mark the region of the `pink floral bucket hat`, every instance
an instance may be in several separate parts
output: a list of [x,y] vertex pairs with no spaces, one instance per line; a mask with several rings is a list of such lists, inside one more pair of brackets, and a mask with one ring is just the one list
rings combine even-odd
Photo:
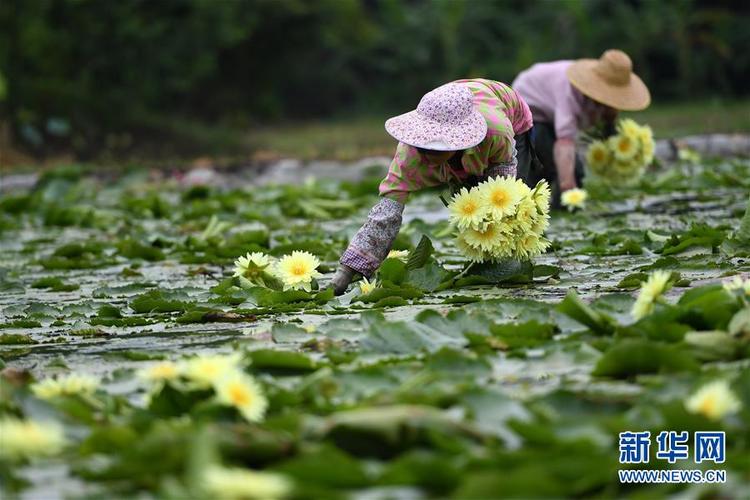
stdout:
[[386,131],[399,141],[415,147],[438,151],[456,151],[470,148],[480,143],[486,136],[488,127],[485,118],[474,108],[473,95],[470,89],[458,83],[448,83],[429,92],[423,96],[416,110],[391,118],[385,122]]

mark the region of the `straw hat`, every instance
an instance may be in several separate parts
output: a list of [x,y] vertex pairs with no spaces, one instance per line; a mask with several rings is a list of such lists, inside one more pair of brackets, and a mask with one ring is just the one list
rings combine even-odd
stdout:
[[599,59],[581,59],[576,61],[567,68],[567,76],[572,85],[585,95],[596,101],[616,109],[626,111],[635,111],[644,109],[649,106],[651,100],[649,90],[640,78],[632,72],[632,61],[627,54],[619,50],[614,49],[605,51]]
[[386,131],[399,141],[415,147],[438,151],[456,151],[470,148],[478,144],[486,137],[488,126],[484,116],[476,110],[473,101],[473,94],[469,88],[457,83],[448,83],[429,92],[423,96],[416,110],[391,118],[385,122]]

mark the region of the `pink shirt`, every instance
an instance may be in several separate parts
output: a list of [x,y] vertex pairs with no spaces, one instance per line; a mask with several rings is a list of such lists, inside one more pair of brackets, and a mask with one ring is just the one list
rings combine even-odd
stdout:
[[535,64],[528,69],[520,73],[512,84],[513,89],[521,95],[527,103],[532,113],[534,122],[553,124],[557,139],[575,139],[584,114],[584,96],[572,86],[567,77],[566,71],[573,61],[564,60],[551,62]]

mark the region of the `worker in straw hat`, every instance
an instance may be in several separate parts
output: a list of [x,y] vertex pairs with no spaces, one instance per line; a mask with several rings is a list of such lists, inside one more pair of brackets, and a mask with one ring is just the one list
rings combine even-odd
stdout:
[[371,277],[386,257],[400,229],[404,207],[410,193],[429,187],[443,186],[472,185],[488,177],[503,176],[516,176],[517,168],[528,172],[531,159],[529,131],[532,127],[531,111],[522,98],[508,85],[491,80],[473,79],[451,82],[429,92],[423,96],[416,110],[388,119],[385,124],[386,131],[400,142],[387,174],[379,187],[381,199],[371,210],[365,223],[354,236],[340,260],[340,265],[332,280],[332,287],[337,295],[343,293],[356,274]]
[[614,124],[618,111],[635,111],[645,109],[650,103],[649,90],[640,78],[632,72],[632,61],[627,54],[619,50],[608,50],[598,59],[565,60],[535,64],[518,75],[512,86],[527,102],[533,115],[534,127],[532,143],[541,163],[542,169],[531,167],[529,171],[519,171],[517,175],[531,185],[543,178],[549,180],[553,190],[553,200],[559,201],[559,193],[578,187],[583,177],[583,166],[575,151],[575,141],[579,131],[594,129],[601,135],[610,135],[614,133]]

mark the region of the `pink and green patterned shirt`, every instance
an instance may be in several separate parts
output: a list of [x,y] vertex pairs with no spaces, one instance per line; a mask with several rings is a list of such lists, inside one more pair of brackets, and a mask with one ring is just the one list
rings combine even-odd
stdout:
[[399,143],[387,175],[379,187],[380,195],[404,204],[407,200],[410,193],[422,189],[446,184],[453,180],[460,181],[471,175],[479,176],[490,166],[513,161],[514,137],[528,131],[532,126],[532,115],[528,105],[510,86],[496,81],[484,79],[467,79],[454,82],[466,85],[474,95],[474,104],[479,112],[485,117],[488,125],[487,136],[481,143],[464,151],[461,160],[463,169],[457,171],[447,163],[436,165],[426,164],[415,147]]

